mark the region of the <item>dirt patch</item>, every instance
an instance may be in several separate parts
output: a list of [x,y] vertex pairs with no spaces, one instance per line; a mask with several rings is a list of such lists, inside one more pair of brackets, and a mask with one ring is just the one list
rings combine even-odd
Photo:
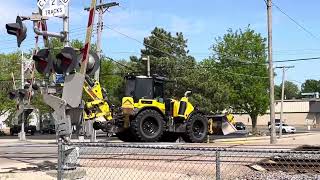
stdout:
[[29,173],[21,172],[18,172],[14,173],[6,173],[0,174],[0,179],[3,180],[20,180],[18,179],[25,180],[33,180],[37,179],[46,180],[55,180],[56,178],[57,177],[52,177],[48,175],[44,172],[35,172]]

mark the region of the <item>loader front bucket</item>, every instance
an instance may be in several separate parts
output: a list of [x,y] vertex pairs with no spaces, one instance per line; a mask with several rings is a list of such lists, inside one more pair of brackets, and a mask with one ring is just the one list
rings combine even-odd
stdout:
[[236,132],[237,130],[232,123],[224,119],[223,119],[221,123],[221,130],[224,136],[225,135],[226,135]]

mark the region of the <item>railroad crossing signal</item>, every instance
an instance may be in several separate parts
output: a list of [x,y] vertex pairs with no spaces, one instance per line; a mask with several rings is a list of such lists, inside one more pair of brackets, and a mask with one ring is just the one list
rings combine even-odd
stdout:
[[17,42],[19,48],[22,42],[23,41],[24,41],[27,35],[27,30],[26,26],[22,22],[22,20],[20,16],[17,16],[16,21],[16,23],[12,23],[6,24],[7,33],[11,35],[13,35],[17,37]]
[[34,62],[35,60],[35,67],[37,71],[41,74],[47,74],[51,73],[52,69],[52,65],[53,61],[50,55],[50,53],[49,49],[40,49],[33,57]]
[[60,74],[64,74],[69,73],[75,70],[78,66],[79,61],[78,61],[77,57],[76,52],[72,47],[64,47],[58,55],[57,53],[56,60],[54,63],[54,69],[56,73]]
[[28,94],[26,89],[19,89],[11,91],[9,93],[9,98],[12,100],[16,99],[20,101],[24,101],[23,100],[28,98]]
[[[99,69],[100,65],[100,59],[97,53],[89,53],[89,56],[87,64],[86,73],[88,75],[94,75],[97,70]],[[80,63],[82,56],[83,58],[83,56],[82,52],[78,58],[78,59]]]
[[24,89],[29,90],[30,86],[33,88],[31,89],[36,91],[39,90],[39,85],[37,83],[33,82],[33,83],[31,86],[32,81],[31,80],[27,80],[27,82],[24,87]]
[[[56,59],[53,58],[49,49],[42,49],[37,52],[38,53],[34,55],[32,59],[34,60],[36,70],[41,74],[49,74],[54,72],[61,75],[65,74],[70,73],[78,69],[80,65],[80,61],[83,55],[84,54],[77,55],[76,51],[71,47],[64,47],[60,52],[60,53],[56,55]],[[90,75],[94,75],[94,74],[99,68],[100,64],[100,60],[97,54],[98,53],[90,53],[89,56],[87,65],[86,74]]]

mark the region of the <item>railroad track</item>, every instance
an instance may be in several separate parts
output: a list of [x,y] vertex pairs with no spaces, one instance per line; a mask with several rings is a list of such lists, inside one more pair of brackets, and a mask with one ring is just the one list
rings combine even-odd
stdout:
[[[286,154],[278,155],[270,157],[271,158],[264,159],[255,164],[261,167],[265,170],[270,171],[281,171],[285,172],[306,173],[314,173],[319,174],[320,172],[320,147],[318,146],[300,146],[300,147],[293,149],[290,153],[290,151]],[[302,152],[306,151],[305,152],[307,153],[300,153]],[[296,152],[301,152],[299,153]]]

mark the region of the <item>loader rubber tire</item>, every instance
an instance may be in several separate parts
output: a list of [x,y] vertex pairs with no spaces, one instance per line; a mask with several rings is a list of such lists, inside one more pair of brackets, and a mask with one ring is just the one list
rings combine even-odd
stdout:
[[116,135],[121,141],[128,142],[136,142],[136,140],[130,130],[131,129],[127,129],[122,132],[116,133]]
[[149,109],[148,109],[139,113],[131,122],[131,130],[136,140],[140,142],[157,142],[161,137],[163,133],[164,129],[164,120],[161,114],[155,110]]
[[179,138],[181,135],[181,134],[173,132],[164,132],[162,136],[159,141],[162,142],[176,142]]
[[206,138],[208,131],[208,122],[207,118],[200,114],[195,114],[191,116],[186,123],[186,131],[183,135],[182,137],[185,142],[196,143],[203,143]]

